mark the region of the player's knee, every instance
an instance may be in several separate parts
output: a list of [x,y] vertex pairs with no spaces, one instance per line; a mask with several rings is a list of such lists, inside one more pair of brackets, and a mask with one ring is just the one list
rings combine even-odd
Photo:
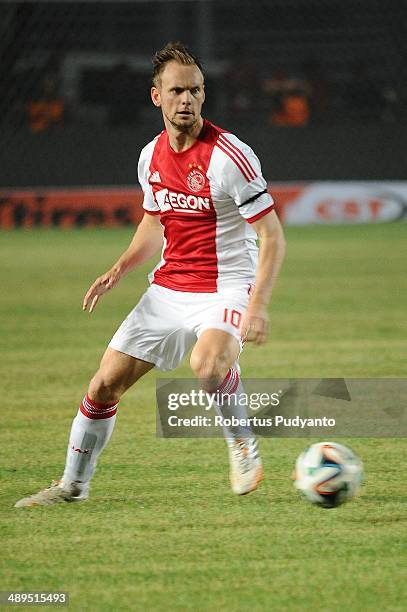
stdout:
[[115,380],[98,372],[91,381],[89,386],[88,393],[89,397],[96,402],[107,403],[115,402],[119,400],[124,390],[120,384]]
[[210,386],[212,388],[221,382],[225,377],[229,367],[227,356],[223,354],[193,353],[190,360],[190,365],[193,372],[196,377],[202,384]]

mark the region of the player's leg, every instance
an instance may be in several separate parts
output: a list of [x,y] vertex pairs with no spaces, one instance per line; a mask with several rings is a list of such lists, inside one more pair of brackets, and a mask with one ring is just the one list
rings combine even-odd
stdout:
[[82,501],[88,497],[89,484],[95,470],[98,457],[109,441],[115,424],[118,403],[123,393],[141,377],[155,366],[154,364],[141,360],[108,347],[101,361],[100,367],[90,383],[88,391],[81,404],[72,424],[69,440],[64,473],[62,479],[54,483],[50,488],[17,502],[16,507],[24,506],[47,505],[67,501]]
[[[200,335],[191,355],[190,365],[202,388],[208,392],[215,393],[220,398],[217,404],[218,412],[225,418],[236,417],[239,422],[246,421],[248,417],[244,402],[239,401],[244,391],[237,365],[237,361],[240,351],[240,345],[237,336],[220,329],[207,329]],[[230,478],[233,491],[237,494],[246,494],[256,489],[263,476],[262,466],[257,447],[256,440],[249,426],[240,424],[235,427],[224,427],[224,433],[228,445],[230,460]]]
[[218,329],[206,329],[199,337],[192,351],[190,361],[190,365],[202,388],[207,391],[212,391],[217,388],[225,378],[232,365],[236,362],[240,352],[240,348],[238,340],[228,332]]
[[98,457],[109,441],[113,432],[118,404],[122,395],[129,388],[141,377],[153,368],[154,364],[146,362],[108,347],[101,361],[99,369],[91,380],[88,391],[81,404],[73,422],[67,451],[66,464],[62,480],[63,484],[68,486],[72,483],[80,483],[82,490],[86,491],[95,470]]
[[56,503],[60,501],[79,501],[86,498],[88,482],[94,471],[97,458],[111,436],[116,416],[117,404],[123,392],[154,366],[164,371],[174,369],[188,352],[196,338],[193,332],[184,328],[183,296],[178,292],[152,285],[122,323],[111,340],[103,358],[99,369],[91,381],[88,391],[73,422],[67,456],[66,466],[62,480],[54,487],[17,503],[18,506]]
[[94,402],[109,403],[118,402],[121,396],[139,379],[154,367],[154,364],[134,357],[130,355],[108,347],[103,356],[98,370],[89,385],[88,391],[88,395]]

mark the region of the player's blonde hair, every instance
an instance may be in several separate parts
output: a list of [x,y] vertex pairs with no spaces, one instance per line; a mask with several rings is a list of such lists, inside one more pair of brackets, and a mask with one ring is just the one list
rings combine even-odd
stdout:
[[202,65],[196,56],[194,56],[184,44],[180,42],[169,42],[164,48],[156,52],[152,59],[153,67],[152,83],[156,88],[159,84],[160,75],[163,71],[166,64],[170,61],[175,61],[184,65],[196,65],[204,75]]

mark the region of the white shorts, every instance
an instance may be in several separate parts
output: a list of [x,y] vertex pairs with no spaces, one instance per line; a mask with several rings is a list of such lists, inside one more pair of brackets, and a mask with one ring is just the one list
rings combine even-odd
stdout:
[[241,343],[240,330],[241,317],[247,306],[249,298],[250,284],[241,288],[225,289],[220,293],[193,293],[176,291],[152,284],[118,329],[109,343],[109,347],[153,364],[162,371],[168,371],[177,367],[195,343],[200,334],[207,329],[219,329],[231,334]]

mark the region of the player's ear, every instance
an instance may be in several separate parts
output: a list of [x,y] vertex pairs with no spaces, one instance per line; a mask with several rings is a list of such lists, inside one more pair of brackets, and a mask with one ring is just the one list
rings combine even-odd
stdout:
[[151,88],[151,98],[153,103],[156,107],[160,107],[161,106],[161,102],[160,93],[158,89],[154,86],[152,87]]

